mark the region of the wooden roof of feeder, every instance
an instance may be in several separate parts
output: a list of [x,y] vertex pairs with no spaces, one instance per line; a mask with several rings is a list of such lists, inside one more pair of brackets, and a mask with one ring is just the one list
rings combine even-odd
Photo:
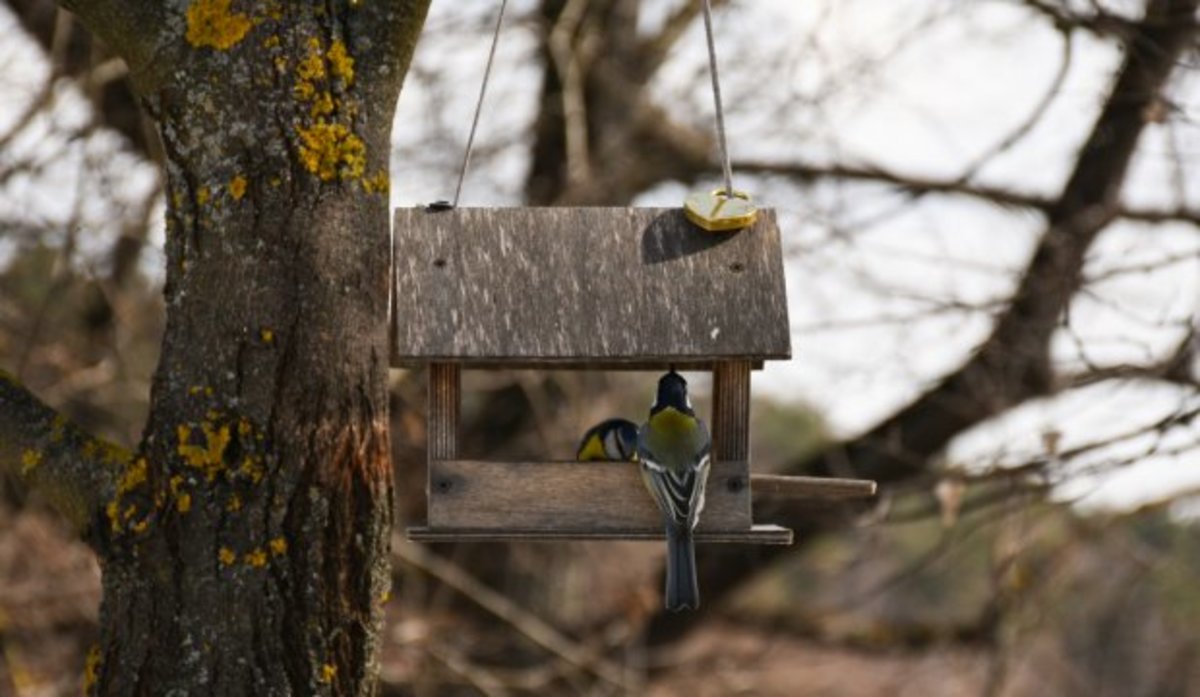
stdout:
[[790,358],[790,337],[779,232],[773,211],[762,210],[755,225],[735,233],[707,233],[689,223],[680,209],[593,208],[487,208],[436,210],[409,208],[395,211],[395,291],[394,362],[403,365],[446,361],[471,366],[627,368],[709,368],[717,361],[746,360],[760,368],[763,360]]
[[791,530],[753,523],[751,490],[792,498],[856,498],[873,494],[873,482],[749,475],[750,371],[766,360],[791,357],[780,238],[773,210],[760,211],[756,224],[733,233],[707,233],[689,223],[681,209],[577,208],[500,208],[435,210],[412,208],[395,211],[393,363],[400,365],[429,364],[427,526],[408,529],[411,539],[430,541],[485,539],[662,539],[661,516],[641,485],[637,468],[626,463],[498,462],[459,459],[460,369],[493,367],[662,369],[668,366],[713,371],[712,433],[714,462],[707,490],[707,504],[696,534],[699,542],[791,543]]

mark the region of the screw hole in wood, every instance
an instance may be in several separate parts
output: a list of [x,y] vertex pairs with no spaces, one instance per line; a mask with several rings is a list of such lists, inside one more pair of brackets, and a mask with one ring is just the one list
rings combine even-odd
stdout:
[[736,273],[742,273],[745,269],[745,265],[741,262],[733,262],[728,267],[731,272]]
[[728,491],[735,494],[741,492],[745,486],[744,478],[735,476],[727,479],[726,486]]
[[440,269],[445,267],[447,263],[445,259],[441,258],[435,258],[433,262],[433,266]]

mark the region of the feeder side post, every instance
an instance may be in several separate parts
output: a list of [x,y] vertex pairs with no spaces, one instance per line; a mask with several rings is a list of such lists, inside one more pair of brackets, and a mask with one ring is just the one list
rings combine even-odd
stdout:
[[[428,408],[428,460],[431,465],[435,461],[456,459],[458,455],[458,431],[460,411],[461,374],[459,363],[431,363],[429,367]],[[432,466],[428,470],[432,475]]]
[[750,381],[751,363],[747,361],[721,361],[716,363],[713,373],[713,414],[712,418],[713,456],[715,460],[749,462]]

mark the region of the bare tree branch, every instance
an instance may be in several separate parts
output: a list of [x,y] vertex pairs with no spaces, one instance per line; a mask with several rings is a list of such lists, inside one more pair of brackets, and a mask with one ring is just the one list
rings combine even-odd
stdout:
[[511,626],[519,633],[572,666],[592,673],[611,684],[619,687],[624,685],[623,671],[596,652],[574,641],[549,624],[519,607],[499,593],[492,590],[457,566],[396,534],[392,540],[393,552],[399,561],[417,568],[437,578]]
[[[1147,118],[1182,55],[1197,35],[1193,18],[1200,0],[1149,0],[1146,13],[1128,41],[1126,55],[1106,102],[1059,198],[1043,207],[1048,223],[1010,305],[998,316],[991,335],[962,366],[908,406],[859,437],[828,450],[813,461],[795,463],[791,470],[799,473],[872,478],[887,486],[924,475],[929,462],[954,436],[1030,398],[1046,395],[1055,390],[1048,345],[1069,302],[1082,284],[1085,254],[1098,235],[1118,214],[1120,190]],[[711,550],[702,557],[701,585],[707,597],[703,610],[683,616],[661,613],[653,619],[649,631],[651,642],[667,641],[697,624],[723,595],[751,577],[768,562],[787,552],[787,548],[762,548],[719,553]],[[764,510],[763,518],[785,521],[794,527],[800,540],[829,524],[830,520],[796,519],[786,510]]]
[[123,63],[102,46],[97,46],[95,39],[53,0],[5,0],[25,31],[44,51],[56,76],[65,76],[76,80],[85,96],[91,101],[98,120],[104,125],[123,135],[134,150],[150,159],[159,159],[159,147],[153,129],[138,104],[127,78],[128,72]]
[[1157,380],[1182,386],[1200,389],[1200,378],[1195,373],[1193,367],[1200,356],[1200,350],[1196,327],[1192,325],[1175,350],[1169,355],[1158,361],[1148,364],[1125,364],[1097,367],[1072,375],[1065,376],[1061,381],[1060,389],[1077,388],[1109,380],[1134,379]]
[[89,435],[39,400],[11,376],[0,370],[0,470],[14,475],[25,485],[40,493],[82,533],[88,530],[106,504],[112,499],[119,477],[131,459],[130,454],[120,447]]
[[[1024,193],[1004,187],[970,183],[960,179],[931,178],[901,173],[875,166],[834,164],[826,165],[791,162],[739,161],[734,163],[735,170],[746,173],[786,177],[809,183],[825,179],[843,180],[890,185],[915,197],[931,194],[957,195],[976,199],[1001,206],[1036,210],[1045,213],[1049,212],[1059,203],[1055,198],[1031,193]],[[1113,217],[1125,220],[1150,223],[1181,222],[1200,224],[1200,209],[1181,207],[1174,209],[1136,207],[1110,203]]]

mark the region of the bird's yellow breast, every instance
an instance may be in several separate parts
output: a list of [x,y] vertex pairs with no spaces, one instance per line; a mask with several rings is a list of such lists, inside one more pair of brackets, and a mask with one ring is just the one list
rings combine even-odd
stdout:
[[696,418],[668,407],[650,417],[651,425],[654,432],[666,438],[677,438],[690,435],[696,430]]

